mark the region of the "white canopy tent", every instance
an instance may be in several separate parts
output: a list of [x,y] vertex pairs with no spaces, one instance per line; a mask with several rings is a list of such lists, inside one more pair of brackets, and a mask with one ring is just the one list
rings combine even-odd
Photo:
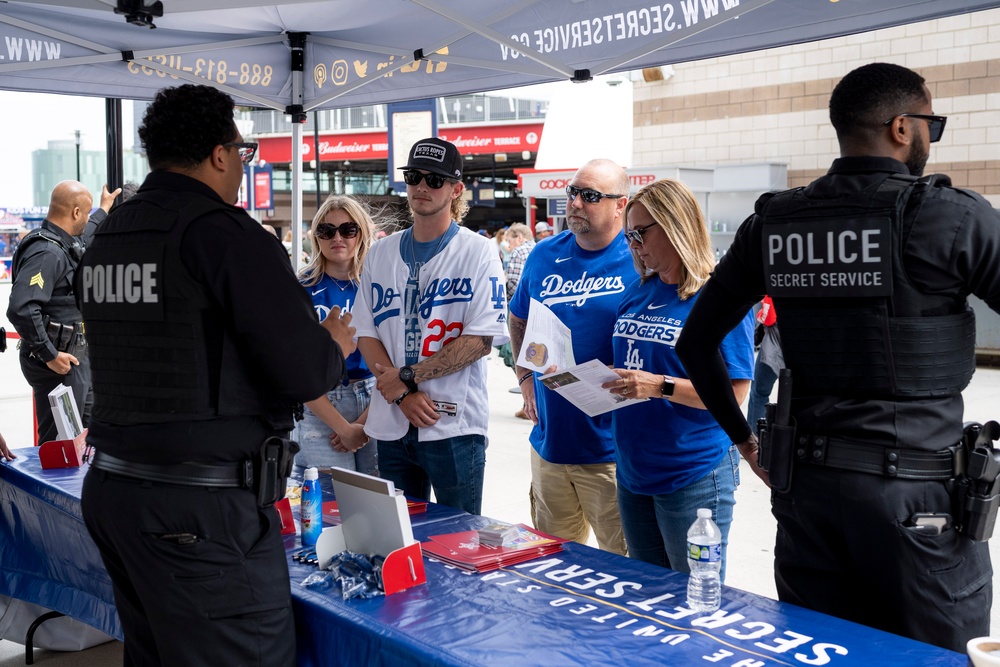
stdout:
[[[997,7],[999,0],[725,0],[335,0],[9,0],[0,6],[0,89],[148,100],[162,87],[188,82],[211,84],[231,94],[241,104],[276,109],[303,121],[309,110],[405,101],[563,80],[586,82],[599,75],[800,43]],[[293,222],[300,224],[302,215],[301,124],[295,122],[292,140],[293,182]],[[120,118],[109,103],[109,182],[117,184],[121,177],[120,157],[115,171],[110,156],[120,154]]]

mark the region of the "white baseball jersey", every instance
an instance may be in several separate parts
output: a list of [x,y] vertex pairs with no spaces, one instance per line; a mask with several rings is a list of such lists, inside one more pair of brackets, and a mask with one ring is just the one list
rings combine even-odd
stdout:
[[[459,232],[429,261],[421,267],[419,275],[420,300],[417,313],[421,331],[420,360],[430,357],[445,345],[462,335],[493,337],[493,345],[501,345],[509,340],[506,318],[505,276],[494,242],[461,227]],[[396,368],[405,365],[405,315],[403,301],[409,270],[400,253],[400,242],[404,235],[397,233],[378,241],[366,257],[352,323],[359,336],[379,339]],[[441,412],[441,418],[433,426],[419,429],[418,440],[433,441],[461,435],[486,434],[488,421],[487,360],[482,358],[461,371],[419,383],[419,388],[433,400],[456,405],[456,415]],[[400,409],[377,394],[372,397],[365,432],[374,439],[397,440],[406,434],[410,424]]]

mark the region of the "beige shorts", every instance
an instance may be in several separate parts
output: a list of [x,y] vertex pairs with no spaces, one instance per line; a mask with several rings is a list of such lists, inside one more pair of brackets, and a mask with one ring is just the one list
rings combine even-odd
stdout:
[[586,544],[591,527],[601,549],[625,555],[626,547],[617,502],[616,463],[579,465],[550,463],[542,459],[533,448],[531,454],[531,466],[532,478],[530,492],[532,519],[537,529],[548,534]]

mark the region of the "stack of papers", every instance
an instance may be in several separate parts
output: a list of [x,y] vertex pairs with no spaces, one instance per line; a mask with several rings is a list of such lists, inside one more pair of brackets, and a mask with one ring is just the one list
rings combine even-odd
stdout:
[[480,544],[488,546],[510,546],[520,533],[518,526],[506,523],[492,523],[477,530]]
[[[341,518],[337,500],[324,501],[322,507],[322,515],[323,523],[329,525],[341,525]],[[412,515],[426,512],[428,503],[425,501],[407,500],[407,507],[409,515]]]
[[448,534],[430,536],[429,541],[421,544],[424,554],[467,571],[486,572],[561,551],[563,543],[567,540],[547,535],[534,530],[522,524],[516,524],[517,534],[508,544],[500,546],[481,544],[478,531],[473,530]]

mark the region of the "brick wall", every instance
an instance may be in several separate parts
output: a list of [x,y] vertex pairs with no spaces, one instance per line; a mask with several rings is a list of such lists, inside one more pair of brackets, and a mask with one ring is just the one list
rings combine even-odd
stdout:
[[761,162],[783,162],[789,164],[789,186],[803,185],[822,174],[839,152],[835,134],[829,123],[827,108],[830,93],[843,74],[863,64],[876,61],[892,62],[914,69],[927,79],[935,113],[950,116],[942,142],[932,145],[926,173],[947,173],[957,186],[972,188],[1000,207],[1000,45],[1000,9],[954,17],[807,44],[772,49],[754,53],[674,65],[675,75],[666,81],[634,84],[634,154],[636,166],[703,165]]

